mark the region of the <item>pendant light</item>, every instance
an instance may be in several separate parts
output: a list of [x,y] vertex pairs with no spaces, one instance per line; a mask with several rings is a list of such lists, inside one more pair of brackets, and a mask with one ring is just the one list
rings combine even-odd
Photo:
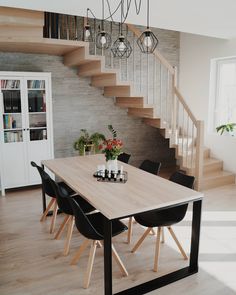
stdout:
[[89,24],[88,19],[88,14],[90,10],[88,7],[87,9],[86,22],[84,26],[84,33],[83,37],[84,36],[83,40],[86,42],[92,42],[93,40],[92,32],[91,27]]
[[122,17],[123,3],[122,1],[121,8],[121,20],[119,26],[119,36],[117,40],[114,43],[111,49],[112,52],[114,57],[123,58],[129,58],[132,52],[132,48],[129,41],[124,37],[122,27]]
[[154,33],[150,30],[149,23],[149,0],[147,0],[147,27],[146,29],[140,36],[137,40],[137,43],[140,49],[143,53],[153,53],[158,44],[158,40]]
[[96,47],[100,49],[108,49],[111,45],[111,37],[106,31],[105,33],[104,26],[104,0],[102,0],[102,14],[101,29],[97,35],[96,38]]

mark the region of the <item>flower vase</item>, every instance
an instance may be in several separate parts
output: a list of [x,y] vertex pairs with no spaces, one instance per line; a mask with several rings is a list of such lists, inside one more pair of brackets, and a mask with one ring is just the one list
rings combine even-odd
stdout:
[[117,159],[113,159],[115,160],[109,160],[106,162],[107,166],[107,170],[116,171],[118,171],[118,164]]

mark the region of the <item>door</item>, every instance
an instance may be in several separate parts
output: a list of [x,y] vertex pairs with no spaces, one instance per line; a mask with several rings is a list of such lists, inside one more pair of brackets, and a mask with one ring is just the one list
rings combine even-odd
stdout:
[[26,159],[25,148],[26,142],[25,125],[23,113],[24,107],[23,90],[23,79],[18,77],[3,77],[1,79],[1,131],[1,147],[2,185],[6,188],[16,187],[25,185],[27,182],[27,174],[25,168],[25,163]]
[[29,184],[34,184],[41,183],[41,180],[37,171],[37,170],[30,165],[30,161],[35,161],[39,166],[41,161],[42,160],[47,159],[51,157],[51,150],[50,141],[51,137],[50,132],[50,122],[49,87],[49,80],[44,77],[36,76],[38,77],[31,77],[27,78],[26,83],[27,102],[26,109],[27,143],[27,153],[28,157],[27,161],[27,165]]

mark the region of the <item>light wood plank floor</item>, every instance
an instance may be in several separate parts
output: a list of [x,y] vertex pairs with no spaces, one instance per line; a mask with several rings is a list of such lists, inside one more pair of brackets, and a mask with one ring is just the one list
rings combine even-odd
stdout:
[[[84,269],[87,264],[88,248],[76,266],[70,266],[69,262],[83,240],[82,236],[78,234],[77,229],[74,230],[70,254],[66,257],[62,256],[65,235],[57,242],[49,233],[50,219],[44,223],[39,222],[41,211],[41,196],[40,189],[31,189],[11,192],[7,193],[6,197],[0,197],[0,295],[27,295],[31,294],[36,295],[43,294],[54,295],[72,295],[103,294],[103,254],[101,249],[97,250],[90,288],[85,291],[82,287]],[[167,294],[200,295],[227,295],[236,294],[236,282],[235,278],[236,268],[236,186],[232,185],[206,191],[205,194],[200,251],[200,270],[198,274],[185,279],[150,293],[162,295]],[[139,250],[134,254],[130,253],[131,248],[143,232],[143,228],[135,224],[131,246],[126,244],[126,233],[114,238],[114,244],[126,266],[130,275],[126,278],[122,277],[115,263],[113,265],[114,291],[119,291],[186,265],[166,230],[166,243],[161,246],[160,267],[159,274],[151,271],[153,265],[155,237],[150,235]],[[185,249],[189,254],[190,225],[191,213],[189,211],[184,221],[174,228],[178,237],[183,244]],[[62,216],[58,215],[57,227],[62,220]]]

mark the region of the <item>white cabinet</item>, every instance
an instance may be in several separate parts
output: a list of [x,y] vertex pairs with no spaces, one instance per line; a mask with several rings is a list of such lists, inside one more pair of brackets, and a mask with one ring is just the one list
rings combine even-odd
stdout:
[[39,164],[41,160],[53,158],[53,144],[52,121],[51,75],[50,73],[13,72],[0,72],[0,113],[1,117],[0,124],[0,166],[1,188],[2,193],[4,196],[5,189],[36,184],[41,182],[39,175],[35,168],[31,167],[30,162],[34,161]]

